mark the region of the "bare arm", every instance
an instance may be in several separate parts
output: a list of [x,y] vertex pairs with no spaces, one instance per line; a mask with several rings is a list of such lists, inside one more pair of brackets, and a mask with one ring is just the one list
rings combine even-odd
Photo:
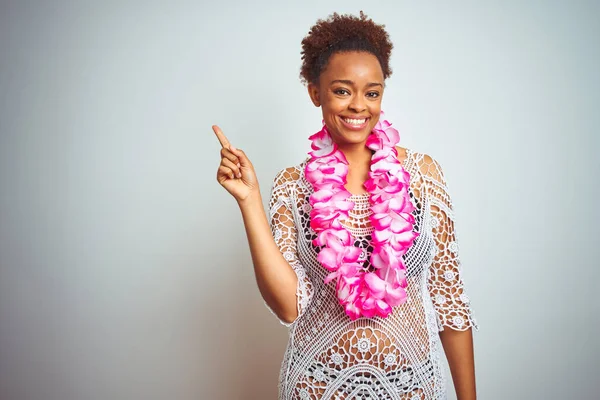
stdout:
[[261,294],[266,303],[281,320],[290,323],[298,316],[296,301],[297,276],[290,264],[286,261],[274,240],[263,206],[257,178],[252,164],[243,151],[231,146],[228,140],[218,126],[213,126],[213,130],[222,146],[221,151],[221,161],[217,174],[217,180],[236,200],[239,206],[244,223],[253,262],[257,284]]
[[458,400],[472,400],[476,399],[475,371],[474,362],[474,355],[472,335],[472,330],[470,329],[463,331],[454,330],[449,327],[439,333],[450,369],[457,397]]

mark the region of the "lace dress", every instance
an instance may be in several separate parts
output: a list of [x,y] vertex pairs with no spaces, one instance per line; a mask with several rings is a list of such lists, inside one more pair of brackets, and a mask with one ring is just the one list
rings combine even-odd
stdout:
[[[438,332],[447,327],[460,331],[477,326],[472,314],[460,271],[459,250],[455,233],[453,208],[440,165],[427,155],[407,149],[404,167],[411,175],[410,197],[417,210],[413,211],[416,221],[415,228],[420,234],[404,257],[407,268],[407,302],[399,306],[386,318],[362,318],[352,321],[345,313],[335,295],[335,283],[323,284],[327,272],[317,260],[318,249],[311,242],[316,236],[310,225],[310,205],[308,199],[313,190],[311,184],[304,178],[304,168],[308,160],[279,172],[273,182],[269,207],[271,228],[276,244],[298,276],[297,296],[298,318],[290,324],[280,321],[289,328],[289,339],[279,375],[279,399],[446,399],[445,379],[440,360],[442,349]],[[355,244],[363,249],[361,257],[366,260],[365,268],[371,268],[368,261],[372,250],[370,244],[372,229],[368,218],[370,214],[368,194],[351,196],[356,205],[343,225],[348,227],[356,240]]]

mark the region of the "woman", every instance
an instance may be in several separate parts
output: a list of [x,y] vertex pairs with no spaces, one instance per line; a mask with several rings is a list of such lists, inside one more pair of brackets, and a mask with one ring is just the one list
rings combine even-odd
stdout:
[[303,41],[301,75],[313,104],[322,109],[324,125],[322,130],[311,136],[312,148],[308,159],[277,174],[271,192],[269,220],[265,214],[254,169],[244,152],[232,146],[217,126],[212,127],[222,145],[217,181],[238,201],[244,221],[259,289],[267,305],[289,330],[289,339],[280,374],[279,395],[281,399],[441,399],[446,397],[444,378],[440,363],[440,350],[445,350],[458,398],[462,400],[476,398],[471,327],[476,327],[460,275],[452,205],[440,165],[428,155],[397,146],[398,133],[380,116],[385,79],[391,74],[389,61],[392,45],[383,26],[376,24],[361,12],[360,17],[334,14],[326,20],[318,20]]

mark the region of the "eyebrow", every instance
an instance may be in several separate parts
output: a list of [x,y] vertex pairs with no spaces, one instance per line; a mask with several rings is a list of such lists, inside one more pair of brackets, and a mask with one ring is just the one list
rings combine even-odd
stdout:
[[[354,86],[354,82],[350,80],[334,80],[332,81],[331,81],[330,85],[332,85],[336,83],[340,83],[352,86],[353,84]],[[382,87],[384,86],[380,83],[376,82],[371,82],[366,85],[368,87],[380,86]]]

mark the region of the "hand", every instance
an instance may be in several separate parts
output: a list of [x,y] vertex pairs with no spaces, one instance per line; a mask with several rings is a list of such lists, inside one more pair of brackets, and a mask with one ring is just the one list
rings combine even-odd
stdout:
[[217,172],[217,180],[238,202],[247,199],[251,194],[259,191],[258,181],[252,164],[243,151],[232,146],[219,127],[213,124],[212,128],[216,135],[222,147],[221,152],[221,162]]

